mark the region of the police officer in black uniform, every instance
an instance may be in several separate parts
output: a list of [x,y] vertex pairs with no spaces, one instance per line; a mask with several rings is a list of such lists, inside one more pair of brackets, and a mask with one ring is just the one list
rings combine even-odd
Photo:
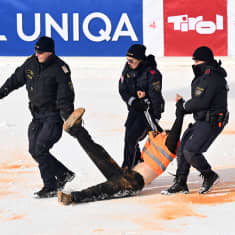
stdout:
[[184,133],[177,154],[177,169],[175,182],[171,187],[166,190],[162,191],[162,194],[168,194],[180,192],[188,193],[187,179],[191,165],[200,172],[203,178],[203,182],[198,192],[201,194],[208,192],[218,179],[219,178],[218,174],[214,172],[202,153],[206,151],[215,139],[221,132],[228,121],[227,100],[228,87],[225,78],[227,75],[225,71],[221,66],[221,61],[217,62],[214,58],[212,50],[207,47],[198,47],[193,54],[194,65],[192,66],[195,77],[192,82],[191,86],[192,98],[185,102],[180,95],[178,104],[184,113],[193,113],[195,123],[189,125],[189,126]]
[[51,197],[56,195],[58,189],[63,188],[66,183],[74,178],[75,174],[69,170],[50,153],[49,151],[55,143],[59,140],[62,135],[63,119],[67,119],[74,109],[74,94],[72,82],[70,76],[70,70],[67,64],[55,55],[54,46],[54,40],[48,37],[42,36],[37,42],[35,46],[35,54],[26,60],[23,65],[17,68],[11,76],[0,89],[0,99],[6,96],[14,90],[26,85],[29,99],[29,107],[33,117],[33,119],[29,126],[28,132],[29,144],[29,151],[33,158],[37,161],[44,187],[33,195],[38,198]]
[[[154,55],[145,56],[146,46],[139,44],[134,44],[129,49],[127,53],[127,63],[126,63],[119,82],[119,93],[127,105],[129,113],[125,125],[126,129],[125,134],[124,159],[122,166],[123,167],[133,168],[140,160],[140,151],[138,143],[141,140],[145,137],[149,128],[144,113],[147,108],[147,106],[144,99],[148,99],[150,103],[149,107],[149,111],[156,125],[161,118],[161,114],[164,110],[164,100],[161,93],[162,85],[162,74],[157,70]],[[141,98],[139,95],[140,92]]]

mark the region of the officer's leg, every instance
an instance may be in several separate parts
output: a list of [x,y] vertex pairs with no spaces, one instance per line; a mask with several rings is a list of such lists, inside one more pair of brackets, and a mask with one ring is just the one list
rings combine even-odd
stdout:
[[147,133],[147,129],[145,120],[143,115],[138,115],[140,116],[136,116],[136,120],[135,118],[132,123],[128,123],[126,127],[125,137],[124,156],[124,160],[122,164],[122,168],[127,166],[131,170],[140,159],[140,152],[138,142],[145,137]]
[[212,172],[211,167],[210,165],[205,158],[202,153],[203,152],[207,150],[214,140],[218,135],[220,131],[216,130],[211,127],[209,123],[205,122],[198,122],[197,124],[196,122],[196,127],[194,133],[192,137],[185,146],[184,151],[184,153],[185,157],[190,164],[200,172],[204,179],[202,186],[200,188],[199,193],[205,193],[209,191],[209,190],[217,180],[219,178],[217,174],[213,171]]
[[72,192],[70,196],[64,193],[58,193],[58,201],[64,203],[62,204],[67,205],[74,202],[75,203],[87,202],[117,198],[125,197],[133,195],[135,193],[140,190],[144,187],[144,181],[142,176],[138,173],[134,171],[128,171],[123,173],[123,175],[115,177],[113,179],[89,188],[85,189],[86,190]]
[[[71,171],[66,167],[59,161],[48,151],[48,159],[53,175],[56,176],[57,182],[57,188],[59,189],[63,189],[66,183],[72,181],[75,177],[75,173]],[[49,138],[45,141],[45,145],[47,145],[48,149],[51,149],[54,144],[59,140],[62,134],[63,129],[62,124],[63,126],[63,123],[60,117],[60,116],[55,115],[57,116],[52,116],[47,118],[45,123],[44,124],[45,131],[47,130]]]
[[90,158],[98,168],[104,176],[108,180],[115,176],[121,175],[122,174],[122,170],[121,169],[118,165],[102,146],[94,142],[86,129],[80,124],[79,124],[72,127],[68,130],[68,133],[77,139],[79,143],[86,152]]
[[[49,153],[49,150],[53,145],[55,143],[60,139],[62,132],[61,126],[57,125],[54,121],[50,120],[42,120],[44,121],[40,131],[38,134],[35,144],[34,153],[34,157],[37,161],[39,163],[39,167],[42,179],[43,179],[44,185],[48,188],[57,188],[56,179],[55,175],[57,168],[63,169],[62,164],[59,164],[57,160]],[[56,162],[56,165],[51,164]]]
[[190,164],[195,168],[202,173],[203,171],[211,169],[210,165],[205,158],[202,153],[206,151],[213,141],[214,139],[211,138],[214,134],[212,129],[209,123],[203,122],[196,122],[195,125],[194,130],[192,134],[185,144],[183,151],[185,158],[189,164]]
[[[167,194],[180,193],[178,192],[184,193],[188,193],[189,191],[187,185],[187,178],[189,173],[190,167],[190,165],[185,158],[183,151],[185,144],[190,136],[191,136],[192,130],[192,126],[190,125],[186,131],[185,131],[181,140],[179,148],[177,152],[177,165],[176,176],[174,180],[174,184],[167,189],[162,191],[161,190],[161,194]],[[174,129],[179,130],[180,129],[180,125],[182,125],[181,120],[175,121],[178,121],[174,123],[173,128],[173,129],[171,129],[171,134],[173,133],[172,131]],[[170,143],[168,139],[168,145],[172,148],[173,151],[173,143],[173,139],[177,139],[173,136],[175,135],[170,136],[172,143],[171,141]]]
[[[48,133],[47,145],[50,150],[56,142],[61,138],[63,129],[63,122],[59,118],[55,116],[56,117],[51,117],[47,119],[47,120],[44,124],[44,129],[49,131],[48,132],[47,135]],[[59,161],[49,152],[48,153],[50,156],[50,165],[54,175],[59,179],[57,180],[61,180],[63,181],[66,177],[67,175],[71,175],[75,174],[66,167]]]
[[[41,133],[43,128],[43,124],[41,121],[37,120],[34,120],[30,123],[28,131],[29,143],[29,151],[32,156],[37,163],[39,164],[39,168],[42,179],[43,179],[44,185],[46,185],[47,179],[48,178],[54,185],[54,180],[49,178],[51,178],[51,176],[47,176],[48,173],[46,172],[51,172],[50,167],[49,161],[44,159],[46,158],[44,156],[42,153],[41,148],[39,148],[38,137],[39,137]],[[48,183],[47,183],[48,185],[50,184]],[[45,170],[48,169],[50,170]]]
[[192,126],[191,126],[187,128],[182,137],[179,148],[178,149],[176,154],[177,156],[177,169],[176,174],[177,176],[181,176],[185,178],[187,181],[187,177],[189,173],[190,167],[190,165],[185,158],[183,151],[184,149],[185,144],[190,137],[192,133]]

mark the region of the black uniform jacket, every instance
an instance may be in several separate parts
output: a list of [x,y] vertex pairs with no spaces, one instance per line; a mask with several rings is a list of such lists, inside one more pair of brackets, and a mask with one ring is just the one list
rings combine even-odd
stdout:
[[225,113],[227,110],[227,100],[228,86],[225,78],[227,75],[225,70],[221,67],[219,65],[215,66],[211,66],[204,64],[200,64],[200,75],[194,78],[191,85],[191,92],[192,98],[186,102],[184,107],[187,113],[193,113],[195,120],[204,120],[207,112],[209,111],[211,115],[216,114],[221,112]]
[[161,73],[157,70],[156,65],[149,63],[147,59],[146,61],[141,64],[138,68],[134,70],[130,69],[127,62],[122,73],[122,75],[119,81],[119,92],[122,98],[126,103],[129,110],[130,102],[137,98],[137,92],[138,90],[146,92],[146,97],[150,102],[150,112],[154,118],[159,119],[161,118],[161,114],[164,108],[164,100],[161,93],[162,85],[162,77]]
[[22,66],[18,67],[15,71],[11,76],[4,84],[0,89],[0,93],[1,97],[7,96],[11,92],[16,89],[17,89],[25,84],[30,102],[30,106],[31,110],[36,111],[60,111],[63,118],[66,119],[70,115],[74,108],[73,101],[74,103],[74,92],[72,83],[70,75],[70,70],[67,64],[58,57],[53,55],[44,63],[39,63],[37,57],[33,55],[26,60]]

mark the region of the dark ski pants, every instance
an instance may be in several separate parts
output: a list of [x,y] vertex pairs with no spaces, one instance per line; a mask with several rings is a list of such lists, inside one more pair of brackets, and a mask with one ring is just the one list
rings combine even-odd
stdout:
[[111,157],[102,146],[94,142],[88,132],[83,126],[79,125],[75,126],[69,130],[69,134],[76,138],[81,146],[85,151],[97,167],[107,180],[112,179],[112,178],[117,176],[122,175],[122,171],[120,167],[118,165]]
[[49,151],[52,147],[60,138],[62,134],[62,128],[63,122],[60,117],[59,113],[45,113],[43,114],[34,114],[34,117],[28,128],[29,150],[30,153],[34,159],[38,164],[42,180],[45,186],[49,188],[56,188],[56,179],[63,178],[64,174],[69,170],[50,153]]
[[[142,176],[138,173],[132,170],[121,168],[118,165],[105,150],[103,147],[95,143],[91,138],[89,134],[85,128],[81,126],[75,126],[68,132],[78,140],[81,145],[98,168],[103,174],[106,177],[107,181],[103,183],[90,187],[81,191],[76,191],[71,193],[72,197],[72,201],[75,203],[88,202],[102,200],[125,197],[133,195],[144,187],[144,180]],[[166,141],[166,145],[170,151],[175,152],[180,136],[183,120],[183,116],[177,119],[174,123]]]
[[85,202],[101,200],[109,199],[117,197],[122,197],[129,196],[136,192],[144,187],[144,181],[141,175],[134,171],[120,168],[118,165],[106,151],[102,146],[94,142],[86,129],[80,125],[75,126],[69,130],[69,134],[76,138],[82,147],[86,152],[90,158],[108,181],[97,185],[81,191],[72,192],[73,202]]
[[124,144],[124,160],[122,164],[122,168],[127,167],[131,170],[140,160],[141,162],[141,154],[138,142],[142,140],[146,137],[148,131],[148,127],[144,113],[139,113],[134,111],[130,111],[125,125],[126,126]]
[[207,161],[202,153],[207,151],[210,146],[216,138],[221,132],[223,128],[219,128],[213,127],[207,122],[203,121],[198,121],[193,124],[190,124],[184,133],[177,153],[177,170],[176,175],[180,175],[187,178],[191,166],[195,167],[203,176],[207,172],[211,170],[211,166]]

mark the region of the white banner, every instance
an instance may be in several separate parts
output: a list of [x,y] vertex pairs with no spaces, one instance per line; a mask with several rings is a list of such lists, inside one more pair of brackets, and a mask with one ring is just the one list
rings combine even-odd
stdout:
[[231,56],[235,56],[235,0],[227,0],[228,2],[228,55]]
[[156,57],[163,56],[164,54],[164,41],[163,20],[163,0],[143,0],[143,42],[145,46],[146,44],[147,50],[147,54],[152,54],[156,56]]

